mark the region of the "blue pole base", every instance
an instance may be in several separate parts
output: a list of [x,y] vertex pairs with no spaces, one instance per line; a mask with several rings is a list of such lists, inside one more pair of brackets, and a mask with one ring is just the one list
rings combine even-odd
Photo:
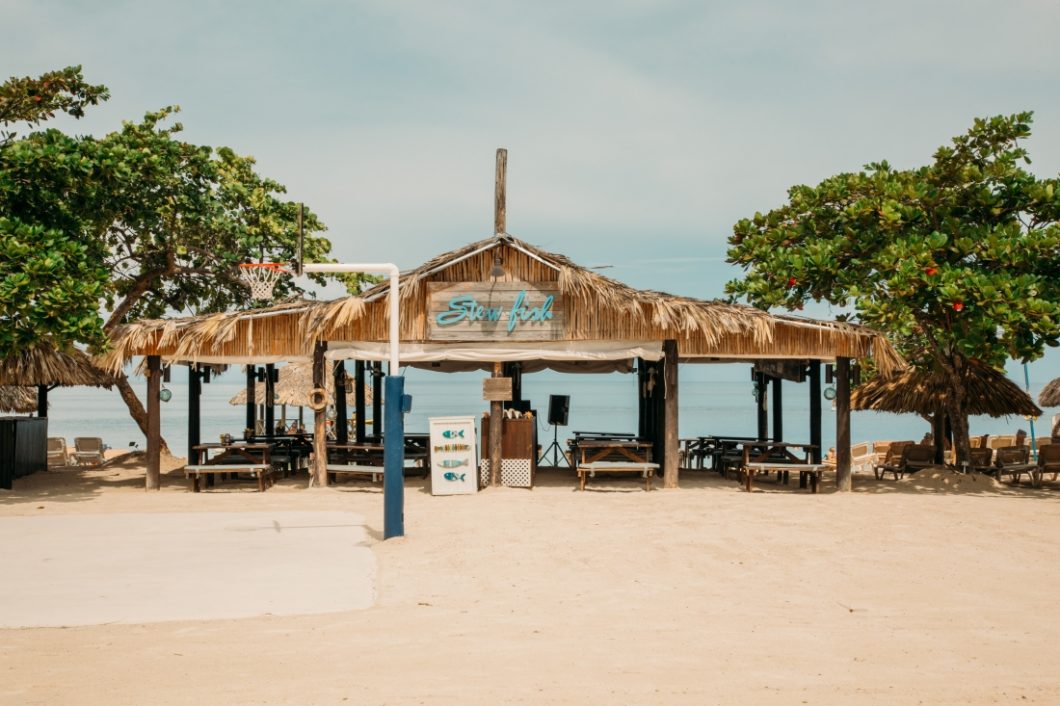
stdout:
[[404,420],[402,410],[404,390],[404,376],[387,375],[384,380],[384,539],[404,536]]

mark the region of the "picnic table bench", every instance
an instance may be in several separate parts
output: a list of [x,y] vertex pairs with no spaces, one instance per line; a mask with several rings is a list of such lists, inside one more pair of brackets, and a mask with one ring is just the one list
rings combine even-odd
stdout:
[[185,476],[189,481],[192,492],[200,492],[200,478],[209,478],[216,475],[228,476],[228,474],[247,473],[253,474],[257,478],[259,492],[264,492],[267,487],[266,483],[271,484],[273,469],[272,464],[252,463],[241,463],[219,464],[191,464],[184,467]]
[[372,482],[376,482],[382,478],[385,470],[383,466],[354,463],[327,463],[326,468],[329,483],[335,483],[337,475],[365,476],[369,476]]
[[651,490],[654,476],[660,465],[650,461],[652,444],[626,437],[606,439],[601,438],[587,439],[580,439],[577,447],[579,459],[576,469],[579,481],[579,490],[585,490],[588,479],[600,474],[635,474],[644,478],[646,492]]
[[[799,473],[800,488],[805,488],[808,480],[812,493],[818,493],[821,478],[825,470],[831,468],[826,464],[810,463],[810,455],[815,446],[807,444],[797,444],[782,442],[771,442],[755,441],[744,444],[742,460],[739,470],[747,492],[753,491],[753,478],[756,473],[773,472],[778,473],[778,480],[782,480],[786,483],[791,472]],[[791,449],[803,449],[806,455],[806,459],[799,459],[791,453]],[[780,457],[776,452],[783,452]]]

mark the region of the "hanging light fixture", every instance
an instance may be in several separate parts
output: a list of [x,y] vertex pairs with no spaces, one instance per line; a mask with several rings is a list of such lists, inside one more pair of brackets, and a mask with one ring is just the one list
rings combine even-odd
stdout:
[[837,395],[836,389],[830,385],[823,390],[823,394],[824,398],[830,401],[836,399]]
[[503,261],[500,254],[494,254],[494,264],[489,273],[491,278],[495,280],[505,276],[505,271],[503,267]]
[[168,403],[172,398],[172,391],[167,388],[162,386],[159,392],[159,400],[164,403]]

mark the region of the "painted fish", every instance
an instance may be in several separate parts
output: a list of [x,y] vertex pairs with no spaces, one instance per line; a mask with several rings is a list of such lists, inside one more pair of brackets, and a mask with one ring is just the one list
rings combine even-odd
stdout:
[[464,481],[467,473],[462,473],[458,474],[454,472],[450,471],[451,472],[446,472],[443,476],[445,480],[450,481]]
[[469,465],[468,459],[445,459],[440,461],[440,465],[445,468],[454,468]]
[[442,436],[447,439],[460,438],[464,438],[465,434],[465,429],[460,429],[458,430],[445,430],[442,432]]

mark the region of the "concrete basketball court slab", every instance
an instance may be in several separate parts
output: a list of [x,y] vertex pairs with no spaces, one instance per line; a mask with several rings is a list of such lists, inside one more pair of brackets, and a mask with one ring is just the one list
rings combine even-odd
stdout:
[[0,609],[0,627],[58,626],[236,618],[268,614],[283,615],[337,612],[370,607],[374,601],[375,559],[367,545],[363,518],[350,512],[304,512],[129,514],[0,517],[0,571],[4,577]]

